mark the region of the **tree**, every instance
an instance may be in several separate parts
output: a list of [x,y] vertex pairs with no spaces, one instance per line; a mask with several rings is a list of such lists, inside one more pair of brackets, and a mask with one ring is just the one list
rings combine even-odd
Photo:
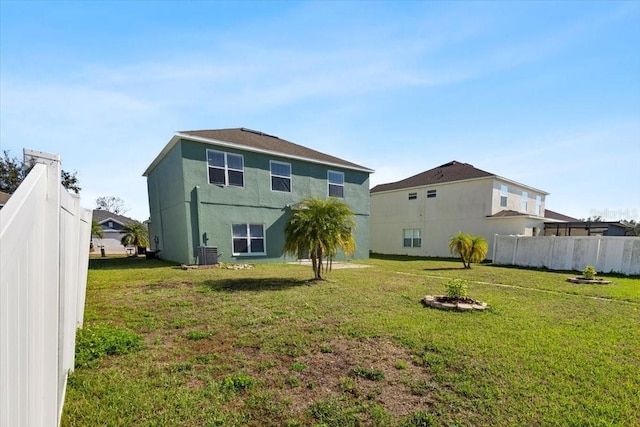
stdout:
[[[21,182],[25,179],[28,174],[35,165],[35,161],[25,163],[17,158],[9,157],[9,150],[4,150],[3,155],[0,159],[0,191],[12,194],[16,191]],[[78,185],[77,171],[70,173],[63,170],[61,172],[61,183],[67,190],[74,191],[77,195],[82,188]]]
[[450,238],[449,242],[449,246],[451,254],[460,256],[465,269],[471,269],[471,263],[480,263],[485,259],[488,251],[488,244],[484,237],[459,232]]
[[93,242],[92,240],[94,236],[98,238],[103,238],[104,236],[104,231],[103,229],[97,221],[93,220],[92,219],[91,230],[91,236],[90,249],[93,250]]
[[353,212],[347,204],[335,198],[325,200],[318,198],[308,198],[299,203],[285,226],[285,237],[284,252],[295,255],[308,252],[311,257],[315,280],[322,280],[323,257],[327,257],[330,264],[340,248],[347,256],[354,253],[356,247],[355,243],[354,232],[356,225]]
[[134,222],[127,224],[123,227],[122,232],[124,234],[121,240],[121,243],[124,247],[133,245],[135,250],[135,256],[139,255],[138,254],[138,247],[141,246],[146,247],[149,245],[148,234],[147,228],[143,224]]
[[126,206],[124,201],[121,198],[113,196],[101,196],[96,199],[96,204],[97,208],[117,215],[121,215],[125,213],[129,210]]

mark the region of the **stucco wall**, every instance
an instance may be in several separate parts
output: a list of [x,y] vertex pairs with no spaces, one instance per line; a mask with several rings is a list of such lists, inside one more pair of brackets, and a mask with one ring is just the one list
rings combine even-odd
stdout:
[[[248,152],[231,148],[182,140],[174,148],[170,154],[148,176],[151,218],[150,235],[151,243],[157,232],[161,237],[161,256],[166,259],[187,263],[195,262],[198,245],[217,246],[221,262],[265,262],[286,260],[282,253],[284,226],[291,213],[291,206],[311,196],[328,198],[327,170],[344,172],[344,200],[355,213],[358,226],[356,233],[357,251],[353,258],[367,258],[369,251],[369,177],[368,173],[265,154]],[[207,148],[242,155],[244,160],[244,187],[213,185],[208,183]],[[259,223],[264,225],[267,256],[232,256],[232,223]],[[291,192],[271,191],[270,159],[291,164],[292,170]],[[175,193],[183,195],[182,201],[167,193],[165,186],[177,182],[182,187]]]

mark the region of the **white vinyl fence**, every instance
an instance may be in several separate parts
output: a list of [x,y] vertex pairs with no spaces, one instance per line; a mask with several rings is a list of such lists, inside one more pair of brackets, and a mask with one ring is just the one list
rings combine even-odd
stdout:
[[60,160],[57,155],[25,150],[25,157],[35,158],[37,163],[0,213],[0,426],[59,426],[64,400],[68,372],[73,371],[76,329],[82,325],[86,285],[91,224],[91,211],[80,208],[79,197],[68,193],[60,184]]
[[492,263],[496,264],[532,267],[542,267],[554,270],[567,270],[582,271],[587,265],[591,265],[599,272],[607,273],[611,272],[629,275],[640,275],[640,237],[588,236],[529,236],[495,235],[494,240]]

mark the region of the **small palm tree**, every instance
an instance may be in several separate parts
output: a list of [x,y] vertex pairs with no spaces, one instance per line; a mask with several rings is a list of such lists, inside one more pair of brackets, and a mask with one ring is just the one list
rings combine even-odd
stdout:
[[149,245],[148,234],[147,228],[142,224],[133,222],[124,226],[122,230],[123,236],[121,240],[122,245],[127,246],[134,245],[135,255],[136,257],[138,254],[138,247],[143,246],[145,247]]
[[459,232],[450,238],[449,243],[450,253],[460,256],[464,266],[467,269],[471,268],[471,263],[480,263],[485,259],[488,251],[488,244],[484,237]]
[[91,234],[90,249],[92,252],[93,248],[93,237],[101,238],[100,239],[104,237],[104,231],[103,229],[97,221],[93,220],[92,219],[91,230]]
[[285,226],[285,237],[284,252],[295,255],[308,252],[311,257],[315,280],[322,280],[323,257],[327,258],[330,264],[340,248],[347,255],[353,254],[355,250],[355,243],[354,232],[356,225],[353,212],[347,204],[335,198],[325,200],[318,198],[309,198],[299,203]]

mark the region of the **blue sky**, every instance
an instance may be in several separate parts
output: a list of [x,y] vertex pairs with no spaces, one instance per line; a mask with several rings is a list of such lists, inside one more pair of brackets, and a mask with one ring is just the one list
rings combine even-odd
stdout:
[[97,196],[112,195],[123,198],[130,209],[127,215],[140,220],[148,219],[146,181],[141,174],[176,131],[241,127],[257,129],[374,169],[371,185],[399,180],[455,159],[518,182],[549,192],[545,207],[580,218],[601,214],[607,220],[640,219],[640,2],[237,2],[18,2],[0,1],[0,146],[19,157],[24,147],[61,154],[64,169],[79,172],[83,206],[93,209]]

